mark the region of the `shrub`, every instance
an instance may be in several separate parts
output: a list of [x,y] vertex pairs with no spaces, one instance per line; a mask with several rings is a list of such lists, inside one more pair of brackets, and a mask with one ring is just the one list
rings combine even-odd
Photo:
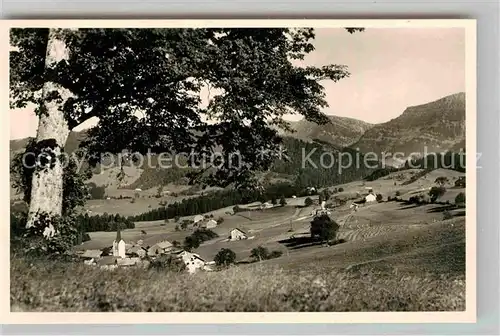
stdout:
[[162,271],[181,272],[185,270],[185,265],[183,261],[174,257],[170,255],[160,255],[160,256],[150,262],[149,266],[150,268],[155,270]]
[[465,193],[461,192],[455,197],[455,204],[458,205],[465,205],[466,201],[466,197]]
[[189,236],[185,238],[184,243],[184,249],[188,251],[190,251],[199,247],[201,243],[217,237],[219,236],[213,231],[208,229],[197,229]]
[[436,178],[435,182],[433,183],[439,184],[437,185],[443,186],[450,181],[449,180],[447,177],[443,176]]
[[233,213],[237,213],[242,211],[240,207],[237,205],[236,204],[233,208]]
[[440,197],[444,195],[447,189],[442,186],[439,187],[432,187],[430,191],[429,192],[429,196],[431,197],[431,201],[434,202]]
[[466,181],[465,176],[462,176],[458,178],[455,182],[455,187],[461,188],[465,188],[466,184]]
[[[20,246],[26,253],[38,256],[43,255],[58,254],[60,255],[65,254],[70,251],[74,244],[78,242],[80,232],[78,230],[75,226],[75,218],[69,215],[64,217],[57,216],[53,217],[50,217],[44,214],[41,214],[33,226],[20,232],[22,235],[22,240]],[[52,226],[54,234],[51,236],[44,237],[44,232],[48,230],[49,224]],[[23,223],[27,223],[26,222],[23,218]]]
[[285,206],[287,204],[286,200],[284,196],[281,196],[280,200],[280,204],[281,206]]
[[95,183],[91,182],[88,184],[89,190],[90,198],[96,200],[105,198],[105,187],[103,186],[97,186]]
[[446,210],[444,211],[443,212],[443,220],[447,220],[453,218],[453,216],[450,211]]
[[399,190],[395,192],[395,196],[401,196],[401,192]]
[[320,239],[322,241],[328,241],[335,238],[338,230],[339,230],[339,225],[334,221],[328,216],[328,215],[325,214],[315,217],[311,223],[310,229],[311,237]]
[[199,238],[195,236],[187,236],[184,241],[184,245],[183,246],[184,250],[189,251],[191,251],[199,247],[201,242],[197,239]]
[[269,259],[272,259],[280,257],[283,253],[283,252],[279,250],[276,250],[272,251],[269,255]]
[[90,235],[87,233],[82,233],[82,242],[90,241],[91,239]]
[[268,249],[264,247],[260,246],[257,247],[252,249],[250,257],[254,259],[256,261],[260,261],[268,259],[270,254]]
[[234,251],[231,250],[226,248],[222,248],[216,255],[214,258],[214,260],[217,266],[222,266],[226,267],[230,265],[235,263],[236,259],[236,255]]
[[218,225],[224,222],[224,218],[223,217],[219,217],[216,221]]
[[340,187],[338,188],[338,192],[343,192],[344,190],[344,188]]
[[186,230],[190,222],[189,220],[185,220],[181,222],[180,227],[182,230]]
[[132,204],[136,202],[135,198],[133,198],[130,200],[130,204],[131,202]]
[[378,202],[382,202],[383,200],[383,196],[381,194],[377,194],[376,197],[376,201]]
[[179,226],[180,225],[176,225],[175,227],[175,231],[180,231],[181,230]]
[[307,206],[311,206],[313,204],[313,200],[309,197],[307,197],[304,202],[304,204],[307,208]]

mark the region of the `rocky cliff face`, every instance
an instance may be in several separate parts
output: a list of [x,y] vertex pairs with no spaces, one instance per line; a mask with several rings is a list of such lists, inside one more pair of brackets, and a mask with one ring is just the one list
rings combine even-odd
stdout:
[[365,153],[372,152],[379,154],[383,152],[393,153],[402,152],[406,158],[413,153],[436,152],[451,150],[458,151],[465,143],[465,93],[457,93],[426,104],[409,107],[398,117],[382,124],[378,124],[366,131],[364,135],[350,147]]

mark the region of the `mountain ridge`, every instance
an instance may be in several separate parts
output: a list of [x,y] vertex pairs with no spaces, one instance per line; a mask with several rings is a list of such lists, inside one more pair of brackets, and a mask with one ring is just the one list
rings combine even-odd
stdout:
[[375,125],[364,133],[357,142],[349,146],[364,153],[371,152],[378,154],[386,152],[391,153],[402,152],[405,158],[419,154],[436,152],[444,152],[450,150],[456,150],[461,144],[465,143],[465,92],[460,92],[426,103],[407,107],[401,115],[387,122]]

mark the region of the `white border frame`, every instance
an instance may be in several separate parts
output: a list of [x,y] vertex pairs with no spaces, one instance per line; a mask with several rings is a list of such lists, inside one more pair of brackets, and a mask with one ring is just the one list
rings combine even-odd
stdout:
[[[23,324],[28,323],[50,324],[59,323],[125,323],[129,324],[146,323],[170,323],[174,324],[193,323],[363,323],[431,323],[441,322],[470,323],[476,321],[476,171],[476,83],[476,21],[471,19],[393,20],[267,20],[49,20],[19,20],[1,21],[1,42],[3,46],[1,75],[5,82],[8,78],[8,35],[8,28],[13,27],[76,27],[81,28],[98,26],[103,28],[122,27],[217,27],[221,26],[232,27],[305,27],[324,28],[347,27],[381,28],[426,27],[463,27],[466,31],[466,150],[467,154],[466,223],[466,310],[462,312],[385,312],[363,313],[354,312],[344,313],[181,313],[20,313],[10,313],[9,266],[9,235],[8,226],[2,225],[0,235],[4,241],[1,257],[3,270],[1,282],[2,316],[9,323]],[[8,86],[4,82],[2,93],[3,106],[8,106]],[[3,213],[8,213],[8,196],[3,195],[2,201]],[[2,183],[9,175],[8,167],[2,167]],[[7,156],[4,162],[8,162],[8,152],[2,150]],[[2,120],[0,124],[10,124]],[[4,147],[7,142],[1,142]]]

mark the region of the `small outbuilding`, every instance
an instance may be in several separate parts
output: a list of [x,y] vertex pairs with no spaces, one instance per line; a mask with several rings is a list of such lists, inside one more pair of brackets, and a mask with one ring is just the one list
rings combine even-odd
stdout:
[[195,217],[194,215],[193,221],[195,224],[204,220],[204,216],[200,215],[196,215]]
[[246,233],[240,229],[236,228],[230,231],[230,235],[229,239],[232,241],[241,240],[247,239],[248,237]]
[[216,227],[217,225],[217,221],[213,220],[215,219],[210,219],[210,220],[203,224],[202,223],[202,227],[203,227],[207,229],[211,229]]
[[376,196],[373,194],[371,193],[366,196],[365,197],[365,201],[368,202],[372,202],[376,201]]

